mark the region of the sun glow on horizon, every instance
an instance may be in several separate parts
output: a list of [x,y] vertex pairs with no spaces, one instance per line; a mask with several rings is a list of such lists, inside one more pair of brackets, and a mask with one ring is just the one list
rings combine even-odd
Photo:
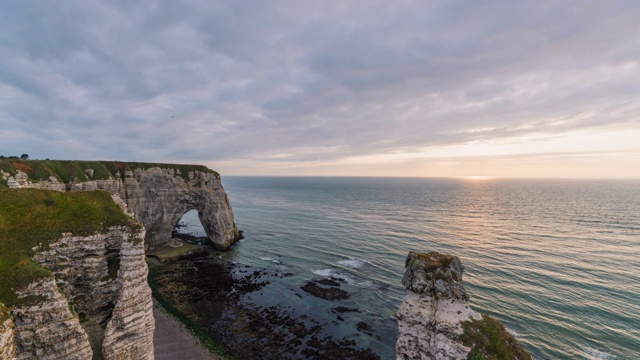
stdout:
[[460,177],[463,179],[473,181],[483,181],[495,179],[497,177],[491,176],[477,175],[474,175],[470,176],[466,176]]

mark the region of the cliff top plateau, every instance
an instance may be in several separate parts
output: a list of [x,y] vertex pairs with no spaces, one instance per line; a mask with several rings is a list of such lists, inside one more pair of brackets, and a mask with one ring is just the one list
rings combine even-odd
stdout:
[[[104,161],[55,160],[31,160],[9,159],[0,159],[0,170],[8,175],[3,177],[14,176],[20,171],[26,174],[31,181],[48,180],[52,177],[61,183],[80,182],[94,180],[106,180],[118,177],[124,179],[126,171],[132,171],[136,169],[149,169],[154,167],[164,169],[175,169],[176,175],[186,178],[190,172],[198,171],[206,173],[212,173],[217,178],[221,177],[218,173],[202,165],[176,164],[136,162]],[[7,180],[0,176],[0,188],[8,188]]]
[[35,248],[46,248],[50,242],[61,238],[66,233],[83,236],[106,232],[110,226],[124,226],[133,231],[139,231],[140,225],[123,213],[107,191],[92,191],[67,193],[34,189],[0,189],[0,273],[2,277],[0,284],[0,301],[8,306],[12,305],[18,300],[14,290],[24,287],[38,279],[52,276],[51,272],[41,267],[32,259]]

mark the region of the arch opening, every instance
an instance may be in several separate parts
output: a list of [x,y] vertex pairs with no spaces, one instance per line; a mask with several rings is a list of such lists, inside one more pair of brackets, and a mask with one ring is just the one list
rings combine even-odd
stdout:
[[204,225],[201,221],[198,210],[192,209],[183,214],[183,215],[174,226],[172,232],[172,238],[178,238],[190,244],[194,244],[203,245],[210,244],[210,241],[205,230]]

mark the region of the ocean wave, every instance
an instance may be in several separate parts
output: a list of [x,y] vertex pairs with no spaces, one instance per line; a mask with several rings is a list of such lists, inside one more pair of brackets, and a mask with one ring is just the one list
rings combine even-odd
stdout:
[[314,274],[325,277],[330,277],[344,281],[348,284],[356,287],[374,289],[383,288],[371,280],[362,280],[357,279],[350,275],[340,271],[336,269],[321,269],[312,271]]
[[514,330],[505,326],[506,331],[510,334],[516,338],[519,338],[520,336],[520,334]]
[[347,267],[351,268],[356,269],[363,267],[365,264],[365,262],[361,260],[357,259],[348,259],[344,260],[338,261],[338,264]]
[[324,277],[330,277],[338,279],[343,280],[349,284],[352,285],[357,285],[357,281],[352,277],[342,272],[340,272],[336,269],[320,269],[322,270],[317,270],[313,271],[313,273]]
[[588,346],[583,346],[582,349],[585,354],[587,359],[607,360],[611,360],[616,359],[616,355],[610,354]]
[[271,257],[258,257],[262,260],[267,261],[271,261],[272,263],[280,265],[281,264],[280,260],[275,259]]
[[332,276],[332,275],[334,271],[333,269],[322,269],[320,270],[314,270],[313,273],[320,276],[327,277]]

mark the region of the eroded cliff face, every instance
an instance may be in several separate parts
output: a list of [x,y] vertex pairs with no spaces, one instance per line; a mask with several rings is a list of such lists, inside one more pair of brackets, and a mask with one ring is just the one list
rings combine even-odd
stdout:
[[[101,189],[120,196],[126,203],[136,219],[142,223],[147,230],[145,244],[152,249],[162,247],[170,242],[172,229],[187,211],[197,210],[204,229],[211,242],[217,249],[226,250],[241,236],[235,224],[232,209],[218,174],[212,171],[196,170],[187,171],[167,166],[136,167],[135,163],[106,163],[110,165],[116,164],[126,170],[118,171],[112,174],[107,173],[106,178],[94,178],[94,168],[83,169],[81,178],[77,176],[64,183],[54,176],[45,179],[31,180],[25,172],[17,168],[14,174],[2,171],[0,177],[7,181],[8,188],[36,188],[60,191],[72,191]],[[100,161],[93,165],[101,165]]]
[[[104,230],[81,236],[68,232],[54,240],[44,242],[32,249],[31,261],[48,275],[37,277],[25,286],[13,287],[14,297],[4,313],[0,303],[0,360],[27,359],[91,359],[122,360],[153,359],[153,335],[155,327],[152,305],[152,294],[147,282],[148,271],[144,245],[145,229],[141,224],[120,213],[122,225],[105,226]],[[106,211],[107,206],[82,207],[92,201],[110,202],[109,196],[92,196],[76,208],[85,211]],[[66,200],[59,196],[44,202],[44,206],[55,207],[56,200],[61,203]],[[127,215],[126,204],[115,194],[111,197]],[[31,195],[46,197],[43,192]],[[54,209],[48,216],[56,216]]]
[[53,277],[30,284],[27,288],[17,292],[18,297],[23,300],[20,304],[9,308],[15,325],[14,331],[16,351],[16,359],[38,359],[47,360],[62,359],[83,360],[92,358],[92,352],[87,335],[83,330],[77,316],[71,312],[69,304],[65,296],[61,294]]
[[[56,284],[62,295],[62,307],[73,310],[80,325],[80,331],[84,333],[92,350],[92,359],[153,359],[153,341],[154,321],[153,317],[151,291],[147,283],[148,270],[146,265],[143,241],[145,232],[141,226],[136,232],[126,227],[113,227],[105,234],[97,234],[83,237],[67,234],[60,240],[50,244],[47,250],[37,252],[34,258],[42,267],[51,271],[54,275]],[[31,348],[28,352],[25,344],[39,344],[38,348],[45,348],[52,343],[46,339],[39,341],[18,341],[19,353],[33,354],[38,351]],[[42,319],[35,319],[34,324],[42,324]],[[22,329],[17,327],[17,333],[23,333]],[[64,333],[74,332],[70,330]]]
[[232,210],[219,178],[214,173],[197,171],[189,172],[184,178],[173,169],[150,168],[146,170],[138,169],[126,172],[120,194],[136,217],[145,227],[148,232],[144,242],[151,248],[161,247],[170,241],[173,227],[188,210],[196,210],[209,239],[216,248],[226,251],[240,236],[235,224]]

